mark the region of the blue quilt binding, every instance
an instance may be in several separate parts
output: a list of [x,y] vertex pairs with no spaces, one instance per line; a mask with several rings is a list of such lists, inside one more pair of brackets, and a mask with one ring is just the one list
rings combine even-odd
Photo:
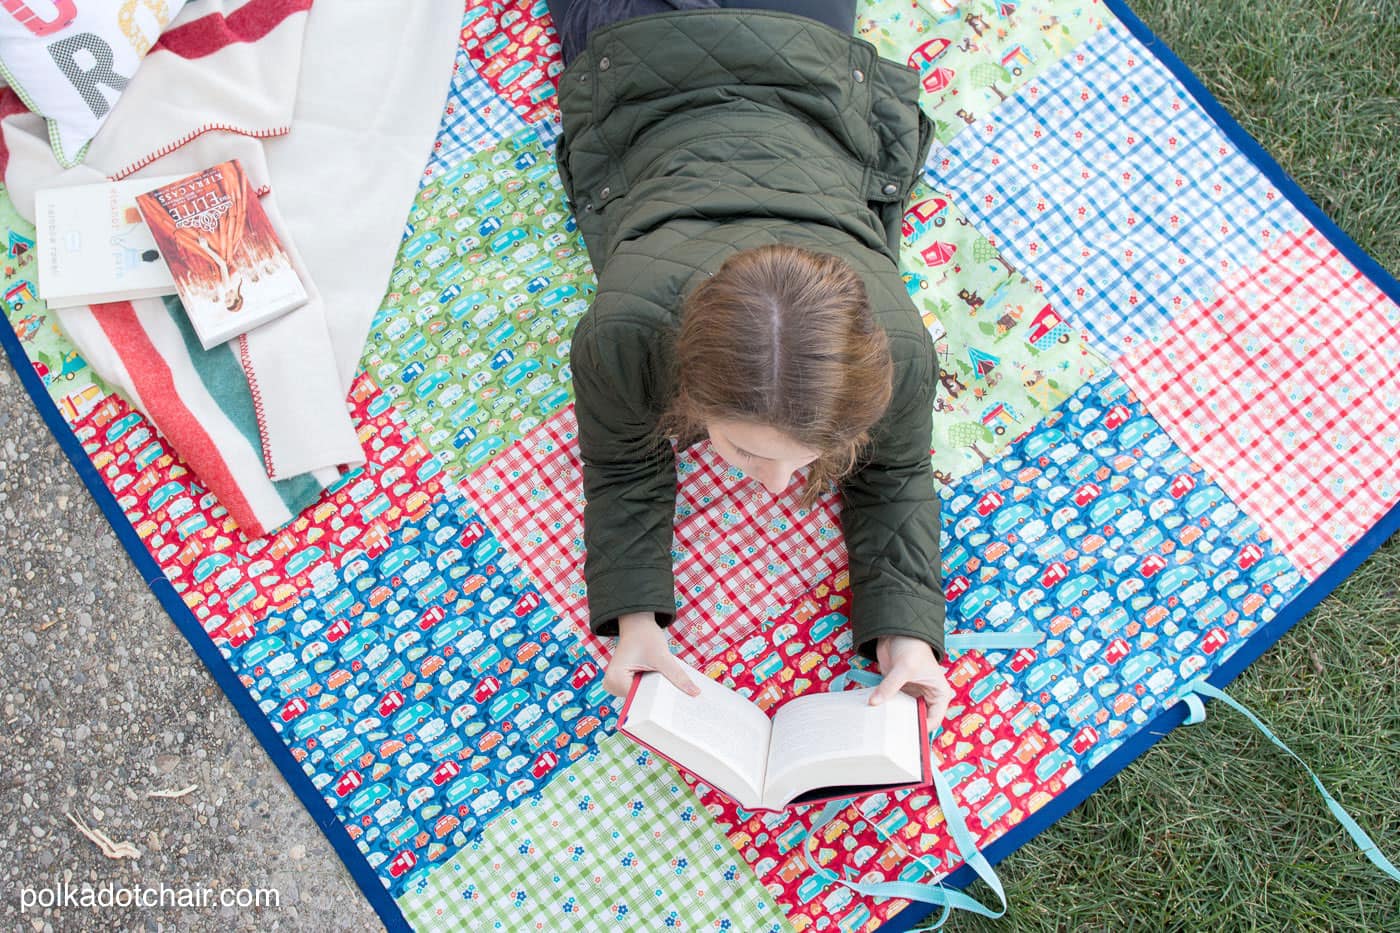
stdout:
[[[1400,282],[1334,223],[1250,134],[1225,109],[1179,57],[1121,0],[1102,0],[1111,13],[1168,68],[1236,146],[1329,241],[1349,261],[1391,299],[1400,303]],[[994,866],[1080,804],[1107,781],[1147,751],[1188,716],[1187,703],[1176,703],[1164,710],[1085,775],[983,851]],[[1396,506],[1268,623],[1249,638],[1205,682],[1219,689],[1229,684],[1344,580],[1374,551],[1400,529],[1400,505]],[[879,933],[905,933],[926,920],[933,908],[913,904],[881,927]],[[949,888],[964,888],[977,877],[971,866],[964,866],[946,877],[942,883]]]

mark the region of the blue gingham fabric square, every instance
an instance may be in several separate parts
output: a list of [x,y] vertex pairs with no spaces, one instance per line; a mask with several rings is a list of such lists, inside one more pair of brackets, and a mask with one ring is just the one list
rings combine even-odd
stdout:
[[500,97],[486,80],[477,72],[465,50],[459,50],[441,125],[424,173],[428,180],[438,177],[467,157],[527,128],[525,123],[506,100]]
[[1304,219],[1233,144],[1169,71],[1114,20],[988,116],[932,152],[925,171],[932,185],[956,194],[959,208],[1071,319],[1090,333],[1100,351],[1112,357],[1155,336],[1169,319],[1196,302],[1208,302],[1221,278],[1252,265],[1265,247],[1306,226]]

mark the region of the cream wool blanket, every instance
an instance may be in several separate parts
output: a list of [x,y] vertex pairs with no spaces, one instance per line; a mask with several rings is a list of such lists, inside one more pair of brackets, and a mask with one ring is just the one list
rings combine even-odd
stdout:
[[[27,112],[9,113],[0,123],[4,179],[18,211],[32,219],[35,191],[44,187],[195,171],[226,159],[239,158],[312,297],[308,305],[209,352],[189,343],[180,316],[160,298],[50,311],[92,367],[148,416],[249,536],[259,536],[287,523],[344,469],[365,461],[345,401],[373,315],[380,304],[414,194],[434,139],[453,70],[463,5],[442,0],[406,4],[375,0],[215,0],[189,2],[148,55],[78,167],[64,171],[51,154],[43,119]],[[246,385],[215,377],[219,354],[232,355],[246,377]]]

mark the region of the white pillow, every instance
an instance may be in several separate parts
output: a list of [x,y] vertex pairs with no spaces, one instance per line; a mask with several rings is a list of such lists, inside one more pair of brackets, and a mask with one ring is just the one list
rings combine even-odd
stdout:
[[5,0],[0,6],[0,72],[30,110],[46,117],[53,153],[66,169],[82,161],[87,143],[95,136],[145,55],[187,0]]

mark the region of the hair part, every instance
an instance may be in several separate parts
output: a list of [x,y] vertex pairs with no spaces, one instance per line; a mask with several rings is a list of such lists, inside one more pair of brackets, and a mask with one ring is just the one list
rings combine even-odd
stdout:
[[674,349],[678,390],[658,422],[658,433],[679,437],[685,445],[705,436],[707,423],[721,418],[768,426],[821,453],[811,466],[800,504],[809,508],[822,493],[856,468],[873,428],[891,401],[893,371],[887,335],[876,323],[862,278],[841,258],[788,245],[770,245],[736,252],[686,297]]

